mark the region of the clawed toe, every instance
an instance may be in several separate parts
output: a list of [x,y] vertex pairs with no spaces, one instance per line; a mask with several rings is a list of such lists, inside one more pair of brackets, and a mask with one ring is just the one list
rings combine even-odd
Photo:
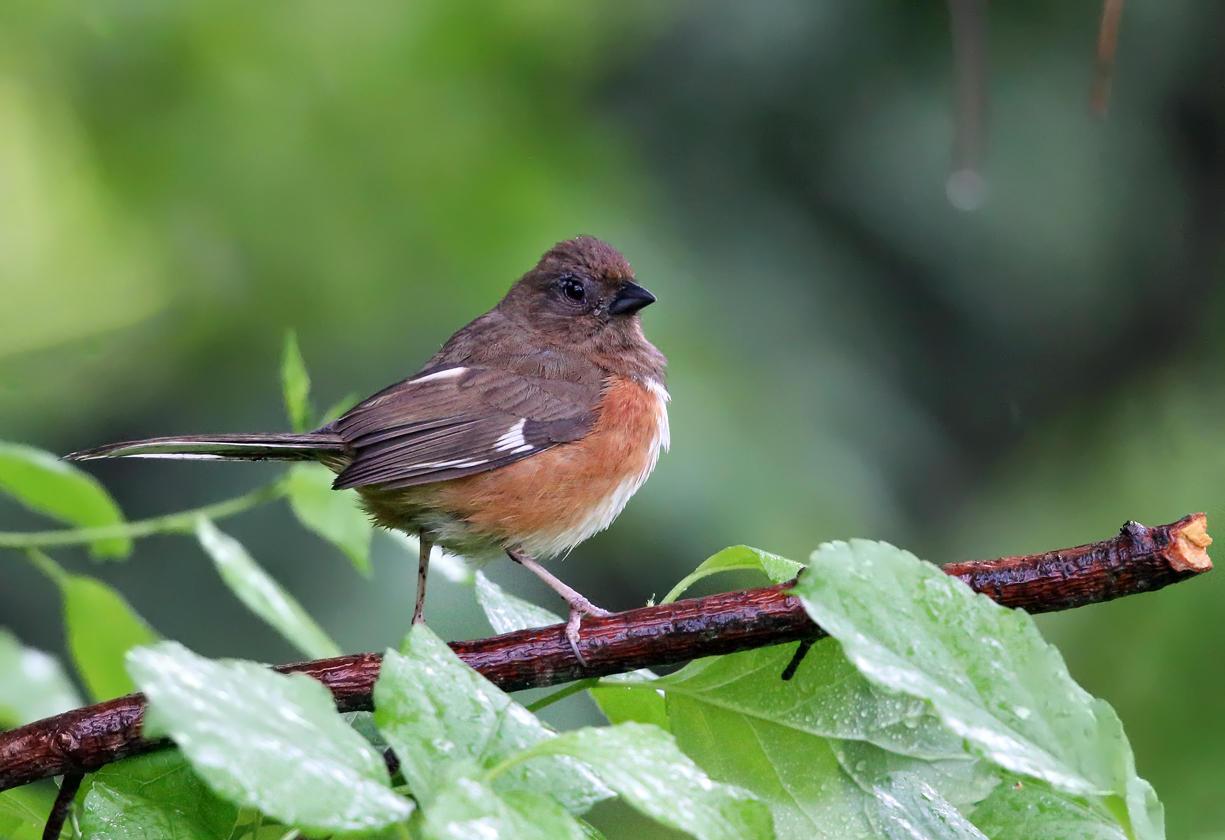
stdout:
[[579,633],[581,621],[584,615],[595,617],[607,617],[614,614],[596,606],[578,592],[551,574],[529,555],[519,548],[507,548],[508,555],[515,561],[534,573],[567,602],[571,611],[565,629],[565,636],[580,665],[585,667],[587,663],[579,647]]
[[608,617],[614,613],[597,607],[584,599],[584,604],[571,604],[571,612],[565,628],[565,636],[572,650],[579,662],[584,668],[588,664],[579,647],[580,629],[582,618],[586,615],[594,617]]

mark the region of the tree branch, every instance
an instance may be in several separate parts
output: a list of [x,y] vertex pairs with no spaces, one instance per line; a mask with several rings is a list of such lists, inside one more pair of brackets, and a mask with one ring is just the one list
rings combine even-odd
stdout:
[[[824,636],[824,632],[810,620],[799,600],[784,585],[727,593],[638,609],[583,621],[582,644],[586,665],[579,663],[558,624],[450,645],[465,662],[504,690],[510,691],[683,662],[697,658]],[[1131,521],[1112,539],[1073,548],[984,562],[948,564],[943,570],[1004,605],[1039,612],[1061,610],[1157,589],[1211,569],[1205,515],[1194,513],[1172,524],[1150,528]],[[167,745],[141,737],[145,698],[134,694],[38,721],[0,735],[0,791],[44,778],[93,770],[113,761]],[[370,709],[381,658],[378,654],[359,654],[277,667],[280,671],[308,674],[327,686],[342,711]]]

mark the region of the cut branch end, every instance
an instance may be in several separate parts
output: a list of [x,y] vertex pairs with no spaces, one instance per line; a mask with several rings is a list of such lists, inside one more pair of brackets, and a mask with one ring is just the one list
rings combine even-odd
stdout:
[[1180,521],[1170,530],[1174,543],[1169,555],[1171,566],[1177,570],[1197,573],[1212,570],[1212,564],[1206,549],[1212,542],[1212,538],[1207,534],[1206,516],[1203,512],[1189,515]]

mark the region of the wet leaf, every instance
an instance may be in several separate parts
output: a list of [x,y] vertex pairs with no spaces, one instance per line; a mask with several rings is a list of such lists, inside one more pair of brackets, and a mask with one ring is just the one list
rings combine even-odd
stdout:
[[8,631],[0,628],[0,729],[12,728],[83,705],[77,691],[68,678],[57,658],[40,650],[24,646]]
[[983,769],[984,762],[964,761],[924,761],[897,755],[863,742],[834,741],[832,745],[842,770],[871,800],[863,809],[875,836],[887,840],[988,840],[944,794],[949,791],[964,805],[979,801],[998,783],[998,777]]
[[[0,441],[0,490],[12,496],[27,508],[78,527],[88,528],[122,524],[124,519],[118,505],[96,479],[50,453],[28,446]],[[133,541],[125,536],[97,540],[89,546],[96,557],[125,557],[131,553]]]
[[615,724],[630,721],[658,726],[666,731],[672,730],[665,703],[665,695],[662,687],[654,687],[649,684],[659,678],[646,668],[626,674],[613,675],[601,679],[598,685],[588,690],[591,696],[610,723]]
[[245,549],[237,540],[222,532],[208,519],[200,519],[196,530],[197,538],[214,563],[224,582],[251,611],[277,631],[307,657],[318,659],[340,656],[341,650],[299,604],[253,560]]
[[1164,837],[1162,810],[1146,784],[1135,775],[1134,758],[1117,716],[1106,702],[1091,697],[1072,680],[1057,650],[1042,639],[1030,617],[1021,611],[1003,608],[935,567],[887,544],[859,540],[827,544],[817,551],[796,589],[814,620],[840,642],[848,658],[871,682],[929,702],[946,727],[965,739],[972,751],[1005,769],[1044,780],[1065,793],[1126,799],[1127,813],[1138,838]]
[[128,668],[151,702],[145,730],[170,735],[198,774],[219,795],[238,806],[253,807],[289,825],[320,833],[376,829],[408,818],[412,803],[391,791],[384,758],[337,714],[331,694],[318,682],[301,674],[283,675],[252,662],[207,660],[173,642],[135,650],[128,656]]
[[[647,691],[665,690],[668,715],[679,745],[714,779],[743,785],[770,806],[779,839],[872,840],[881,836],[876,826],[885,805],[868,785],[843,768],[841,757],[851,752],[862,776],[921,769],[925,782],[937,786],[941,799],[950,798],[959,803],[978,801],[990,791],[995,778],[979,771],[956,738],[929,715],[923,702],[876,689],[854,670],[831,639],[814,645],[791,681],[784,682],[780,675],[791,658],[794,646],[782,646],[703,660],[643,687]],[[906,759],[876,747],[874,743],[923,755],[926,760]],[[882,755],[910,763],[876,765]]]
[[237,808],[218,798],[195,774],[179,751],[166,751],[126,759],[102,768],[87,776],[80,794],[82,835],[93,840],[211,840],[228,837],[237,820]]
[[32,785],[5,791],[0,794],[0,836],[8,840],[42,840],[44,826],[54,801],[53,788],[46,785]]
[[[554,738],[556,734],[527,710],[464,663],[424,625],[412,628],[401,653],[387,651],[374,690],[375,722],[399,758],[403,775],[414,794],[427,803],[452,781],[454,765],[488,769],[532,746]],[[573,812],[580,813],[611,793],[586,766],[562,755],[514,766],[497,778],[496,790],[522,790],[551,795]]]
[[782,583],[794,579],[803,567],[803,565],[777,555],[744,545],[726,548],[709,558],[683,579],[665,596],[661,603],[670,603],[680,597],[688,588],[701,579],[719,573],[733,571],[758,571],[765,575],[774,583]]
[[773,837],[771,815],[765,805],[742,789],[713,781],[682,753],[670,735],[656,727],[635,723],[626,723],[615,726],[588,728],[566,732],[527,751],[520,756],[569,755],[590,765],[600,779],[634,808],[663,824],[688,833],[702,840],[741,840]]
[[817,642],[808,652],[790,682],[780,678],[794,651],[794,645],[772,647],[697,661],[662,679],[656,687],[666,690],[670,715],[675,718],[698,706],[716,706],[749,718],[777,723],[798,734],[866,741],[896,752],[931,758],[964,757],[961,741],[932,718],[924,701],[878,688],[858,673],[832,639]]
[[588,836],[575,818],[550,797],[521,790],[499,792],[474,779],[460,777],[442,788],[426,810],[424,824],[424,836],[433,840],[484,840],[494,838],[514,838],[518,840],[587,840]]
[[560,623],[564,620],[550,611],[511,594],[486,577],[482,572],[478,571],[474,573],[476,599],[494,631],[499,634],[524,629],[541,627]]
[[889,775],[874,781],[867,787],[877,806],[871,817],[877,836],[886,840],[988,840],[987,836],[982,833],[930,785],[917,776],[905,773]]
[[1126,835],[1110,812],[1101,806],[1086,799],[1057,791],[1038,781],[1013,777],[997,788],[993,794],[975,808],[971,816],[975,824],[993,840],[1062,840],[1072,838],[1079,840],[1126,840]]

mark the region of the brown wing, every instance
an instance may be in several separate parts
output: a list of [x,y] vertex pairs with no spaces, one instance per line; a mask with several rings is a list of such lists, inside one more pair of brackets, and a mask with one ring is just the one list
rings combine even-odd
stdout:
[[328,428],[341,436],[353,460],[334,480],[336,489],[374,485],[396,488],[447,480],[496,468],[582,436],[594,425],[601,384],[526,375],[507,370],[467,366],[450,366],[428,371],[378,393],[349,411]]

